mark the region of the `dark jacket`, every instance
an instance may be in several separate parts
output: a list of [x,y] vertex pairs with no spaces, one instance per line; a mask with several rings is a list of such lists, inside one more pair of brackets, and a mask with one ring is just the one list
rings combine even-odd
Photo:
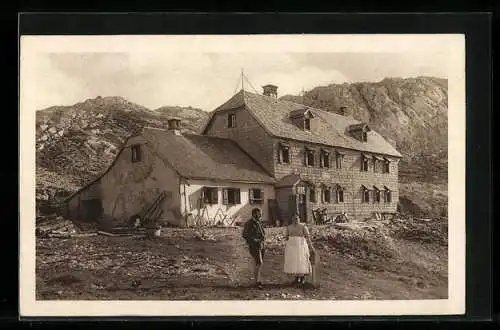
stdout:
[[243,237],[249,245],[259,245],[263,243],[265,239],[265,232],[261,222],[253,218],[252,218],[246,222],[243,229],[243,233],[242,235]]

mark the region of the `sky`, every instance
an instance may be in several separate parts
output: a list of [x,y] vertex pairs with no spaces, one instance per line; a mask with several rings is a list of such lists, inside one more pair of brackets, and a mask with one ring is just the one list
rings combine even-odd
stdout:
[[39,52],[21,65],[21,70],[29,71],[26,88],[31,92],[23,105],[31,111],[43,109],[55,105],[70,105],[99,96],[121,96],[132,102],[154,109],[163,106],[190,106],[211,111],[241,89],[241,71],[243,70],[250,84],[245,81],[245,90],[262,93],[262,85],[273,84],[278,86],[278,96],[289,94],[300,94],[302,90],[309,90],[317,86],[365,81],[375,82],[387,77],[402,77],[431,76],[447,78],[447,52],[440,51],[404,52],[285,52],[256,52],[176,51],[153,50],[149,51],[119,50],[115,52],[111,50],[102,52],[84,51]]

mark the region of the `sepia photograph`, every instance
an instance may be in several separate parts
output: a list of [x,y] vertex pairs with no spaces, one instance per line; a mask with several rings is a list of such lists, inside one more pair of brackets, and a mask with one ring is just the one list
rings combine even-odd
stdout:
[[245,36],[22,36],[20,45],[21,99],[21,250],[20,273],[21,310],[38,315],[295,315],[458,314],[465,310],[465,43],[463,35],[257,35]]

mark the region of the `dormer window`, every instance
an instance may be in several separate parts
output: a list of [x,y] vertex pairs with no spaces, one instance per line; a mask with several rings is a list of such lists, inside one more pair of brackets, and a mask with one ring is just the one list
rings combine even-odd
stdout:
[[230,128],[234,128],[236,123],[236,115],[234,113],[230,113],[229,115],[228,113],[227,123],[227,127]]
[[304,121],[304,130],[310,131],[311,127],[310,126],[310,120],[309,118],[305,118]]
[[314,117],[313,113],[308,109],[297,109],[297,110],[290,111],[289,116],[292,122],[298,127],[306,131],[308,131],[312,130],[313,125],[312,124],[312,120]]
[[359,123],[361,124],[356,124],[348,126],[348,130],[351,134],[351,135],[357,139],[362,142],[368,142],[368,134],[371,130],[367,124],[365,123]]
[[314,166],[315,155],[315,151],[313,149],[306,147],[305,150],[305,157],[304,162],[305,160],[305,166],[310,166],[310,167]]

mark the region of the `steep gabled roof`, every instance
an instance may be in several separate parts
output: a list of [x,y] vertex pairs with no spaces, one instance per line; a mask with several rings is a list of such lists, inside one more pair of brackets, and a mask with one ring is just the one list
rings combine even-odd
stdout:
[[202,135],[189,134],[177,135],[165,130],[149,128],[145,128],[142,133],[143,137],[154,145],[156,153],[165,161],[181,176],[185,178],[198,179],[209,179],[239,182],[266,183],[274,183],[275,180],[257,163],[247,154],[232,140]]
[[[296,140],[313,143],[374,153],[398,157],[403,157],[400,153],[378,133],[372,130],[368,133],[368,142],[362,142],[350,135],[348,129],[354,125],[363,125],[363,123],[352,118],[314,108],[288,101],[281,100],[271,97],[252,93],[245,91],[241,91],[212,112],[210,117],[202,131],[204,133],[215,113],[222,111],[245,106],[248,110],[270,135],[277,137]],[[312,113],[317,121],[316,128],[310,131],[305,131],[296,126],[290,117],[290,113],[295,113],[307,110]]]

